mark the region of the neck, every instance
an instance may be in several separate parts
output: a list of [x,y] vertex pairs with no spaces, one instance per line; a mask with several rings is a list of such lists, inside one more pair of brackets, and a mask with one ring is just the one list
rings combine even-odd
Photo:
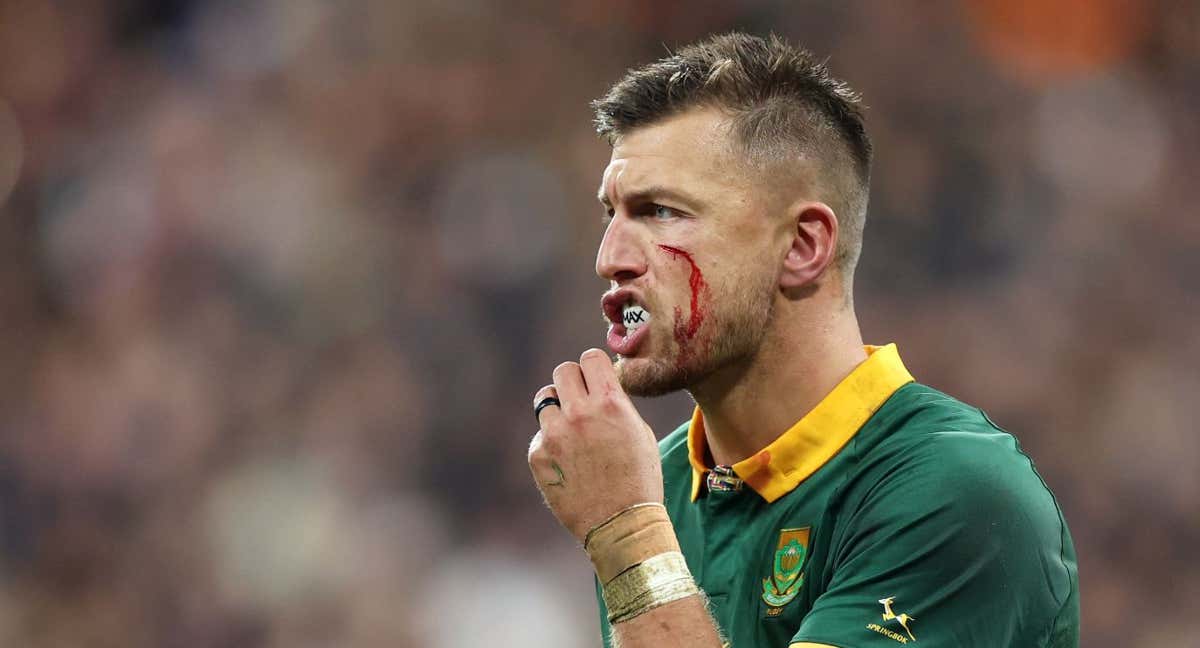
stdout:
[[749,457],[767,446],[808,413],[867,357],[856,318],[851,307],[834,308],[821,318],[805,320],[797,310],[803,305],[782,300],[757,356],[740,366],[724,369],[690,390],[703,415],[708,447],[717,465],[730,465]]

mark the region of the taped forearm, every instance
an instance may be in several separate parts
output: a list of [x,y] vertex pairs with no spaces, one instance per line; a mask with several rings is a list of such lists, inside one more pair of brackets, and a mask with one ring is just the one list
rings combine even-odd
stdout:
[[584,547],[592,561],[597,575],[602,584],[607,584],[623,572],[657,555],[680,551],[674,530],[665,508],[660,504],[646,503],[632,506],[621,511],[589,531],[584,541]]
[[601,584],[610,623],[615,624],[629,620],[656,608],[700,593],[688,569],[666,510],[661,504],[646,503],[633,506],[621,511],[590,531],[585,538],[584,547],[592,561]]
[[595,566],[612,627],[612,645],[617,648],[719,648],[723,645],[716,625],[708,612],[706,599],[689,572],[668,514],[661,504],[646,503],[625,509],[590,531],[585,538],[584,545]]

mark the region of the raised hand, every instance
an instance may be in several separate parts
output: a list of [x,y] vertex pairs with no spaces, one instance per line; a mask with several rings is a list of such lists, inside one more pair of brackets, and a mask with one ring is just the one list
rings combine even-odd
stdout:
[[533,476],[549,507],[563,526],[582,542],[588,531],[615,514],[635,504],[664,501],[660,458],[654,434],[620,386],[612,361],[600,349],[590,349],[582,354],[579,362],[564,362],[553,371],[553,383],[538,390],[534,398],[535,406],[546,398],[558,398],[560,405],[543,406],[538,417],[541,428],[531,442],[528,459]]

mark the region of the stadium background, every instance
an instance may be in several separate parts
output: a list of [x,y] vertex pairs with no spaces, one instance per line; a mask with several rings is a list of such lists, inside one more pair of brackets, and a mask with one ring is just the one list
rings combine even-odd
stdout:
[[[593,257],[601,232],[594,192],[609,152],[591,133],[587,105],[626,69],[707,33],[734,28],[777,32],[830,57],[832,68],[865,94],[878,155],[857,303],[868,340],[897,342],[917,377],[980,405],[1020,438],[1061,500],[1080,552],[1085,647],[1192,646],[1200,604],[1200,374],[1200,119],[1200,4],[1186,0],[703,2],[622,0],[397,2],[391,0],[238,2],[0,1],[0,474],[0,644],[7,646],[598,646],[588,564],[542,507],[523,461],[533,426],[528,400],[555,364],[603,341]],[[660,434],[688,415],[684,396],[640,404]]]

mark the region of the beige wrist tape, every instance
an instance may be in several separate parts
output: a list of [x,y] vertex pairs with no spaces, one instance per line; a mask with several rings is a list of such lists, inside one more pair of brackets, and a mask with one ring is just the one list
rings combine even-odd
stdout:
[[608,612],[608,619],[611,624],[621,623],[668,603],[698,594],[699,590],[691,576],[681,552],[675,551],[657,555],[623,572],[603,587],[603,596]]
[[585,538],[584,547],[592,561],[601,584],[607,584],[624,571],[658,555],[680,550],[676,536],[665,507],[655,503],[633,505],[616,514],[590,531]]
[[626,621],[667,603],[698,594],[699,590],[690,574],[665,507],[655,502],[630,506],[589,531],[584,541],[584,547],[591,558],[602,587],[610,623]]

